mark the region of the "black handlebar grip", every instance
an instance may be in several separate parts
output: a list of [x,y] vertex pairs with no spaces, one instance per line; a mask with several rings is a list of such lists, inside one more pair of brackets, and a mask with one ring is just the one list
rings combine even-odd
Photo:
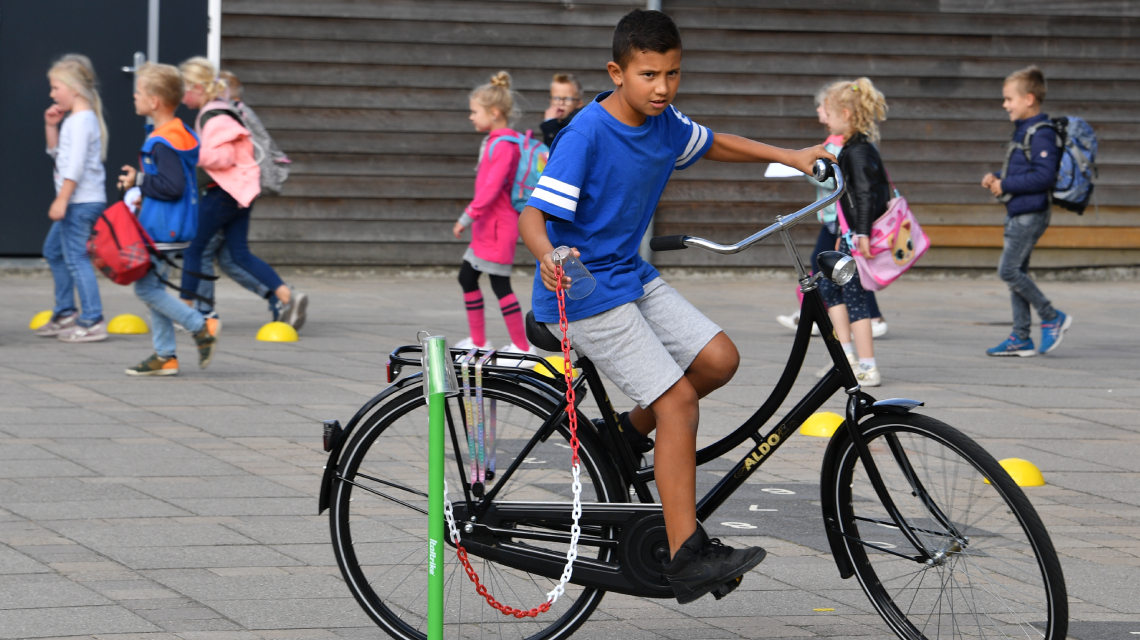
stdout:
[[685,240],[689,237],[684,235],[675,235],[671,236],[654,237],[650,241],[650,246],[651,250],[658,252],[678,250],[686,249]]

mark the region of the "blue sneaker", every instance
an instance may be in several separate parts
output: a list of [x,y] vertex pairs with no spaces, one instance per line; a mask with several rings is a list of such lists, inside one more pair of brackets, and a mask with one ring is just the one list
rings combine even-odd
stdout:
[[1061,344],[1064,334],[1071,326],[1073,318],[1062,312],[1058,311],[1055,319],[1049,322],[1041,322],[1042,333],[1040,354],[1049,353]]
[[1034,347],[1033,341],[1029,338],[1022,340],[1011,334],[1011,336],[998,345],[986,351],[987,355],[992,356],[1012,356],[1029,357],[1037,355],[1037,351]]

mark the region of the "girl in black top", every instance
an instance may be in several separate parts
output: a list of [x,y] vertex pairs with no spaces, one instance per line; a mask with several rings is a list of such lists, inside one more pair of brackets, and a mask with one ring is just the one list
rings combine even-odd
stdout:
[[[844,136],[844,145],[838,157],[838,163],[848,187],[840,200],[840,211],[851,230],[837,241],[837,249],[849,255],[856,251],[870,259],[869,237],[872,223],[885,213],[892,191],[876,144],[879,138],[877,122],[885,119],[887,108],[885,98],[866,77],[851,81],[837,82],[829,88],[824,102],[831,134]],[[869,297],[857,275],[842,288],[826,279],[820,281],[821,291],[829,308],[829,314],[845,352],[863,386],[879,386],[881,378],[874,356]],[[854,335],[854,348],[848,340]]]

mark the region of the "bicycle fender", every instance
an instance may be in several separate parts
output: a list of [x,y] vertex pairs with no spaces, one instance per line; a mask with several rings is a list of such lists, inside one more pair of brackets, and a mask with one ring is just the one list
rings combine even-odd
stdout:
[[825,531],[831,551],[841,578],[848,579],[854,575],[854,571],[846,554],[842,536],[838,532],[838,504],[834,489],[838,480],[836,476],[836,463],[839,453],[850,439],[846,428],[841,427],[830,440],[823,459],[820,482],[821,508]]
[[889,414],[907,414],[917,407],[924,406],[925,402],[910,399],[900,398],[894,398],[878,401],[873,403],[869,411],[874,415]]
[[420,383],[422,376],[422,372],[401,379],[390,385],[363,405],[343,429],[336,441],[332,443],[329,452],[329,457],[325,465],[319,494],[318,515],[322,514],[328,508],[331,498],[332,485],[339,463],[339,457],[352,432],[362,419],[376,406],[395,393],[402,390],[411,385]]

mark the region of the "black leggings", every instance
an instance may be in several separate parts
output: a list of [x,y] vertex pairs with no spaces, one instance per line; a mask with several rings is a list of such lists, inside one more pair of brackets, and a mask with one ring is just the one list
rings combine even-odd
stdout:
[[[475,269],[468,261],[464,261],[459,272],[458,280],[465,294],[479,290],[478,280],[481,272]],[[489,275],[491,286],[497,298],[501,299],[513,293],[510,282],[510,278],[506,276]]]

